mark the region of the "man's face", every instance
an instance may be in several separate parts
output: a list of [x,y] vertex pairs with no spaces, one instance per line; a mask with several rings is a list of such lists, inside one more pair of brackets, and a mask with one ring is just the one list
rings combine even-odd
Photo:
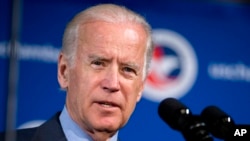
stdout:
[[119,24],[104,22],[93,22],[82,25],[79,29],[78,46],[75,61],[73,67],[70,68],[67,63],[62,63],[65,55],[61,54],[59,61],[59,75],[65,75],[63,80],[59,78],[60,87],[67,88],[67,94],[66,105],[70,115],[83,129],[89,132],[96,131],[103,131],[114,132],[126,124],[135,107],[136,103],[140,100],[144,84],[143,73],[145,58],[146,35],[141,26],[127,23]]

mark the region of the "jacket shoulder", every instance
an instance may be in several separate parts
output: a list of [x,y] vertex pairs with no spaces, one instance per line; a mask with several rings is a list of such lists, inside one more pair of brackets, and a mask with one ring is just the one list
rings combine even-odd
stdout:
[[37,127],[35,128],[19,129],[14,131],[6,132],[4,132],[0,133],[0,141],[4,141],[6,138],[6,134],[9,133],[16,136],[16,141],[31,141],[37,129]]
[[[24,129],[17,129],[19,130],[12,131],[13,135],[16,135],[16,141],[66,141],[66,138],[63,132],[59,119],[60,112],[59,112],[56,114],[50,119],[41,125],[37,127]],[[7,132],[4,132],[0,133],[0,141],[5,141],[5,137]]]
[[53,117],[37,128],[37,129],[32,139],[32,141],[66,141],[66,137],[65,136],[59,120],[60,111],[53,116]]

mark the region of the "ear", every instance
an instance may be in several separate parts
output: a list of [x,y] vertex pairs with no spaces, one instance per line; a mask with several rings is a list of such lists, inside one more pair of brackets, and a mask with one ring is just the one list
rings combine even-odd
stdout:
[[137,102],[139,102],[142,96],[142,95],[144,88],[144,83],[143,83],[140,89],[140,91],[138,95],[137,96]]
[[62,89],[67,89],[68,85],[68,81],[69,81],[68,77],[69,77],[68,75],[69,67],[66,59],[64,54],[62,53],[60,53],[58,59],[58,73],[57,75],[59,84]]

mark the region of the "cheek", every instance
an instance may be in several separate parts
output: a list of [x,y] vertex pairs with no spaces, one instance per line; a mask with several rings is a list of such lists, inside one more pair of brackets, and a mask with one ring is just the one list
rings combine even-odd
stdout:
[[86,91],[88,91],[89,81],[90,83],[88,76],[87,77],[86,72],[81,71],[77,66],[74,70],[70,71],[70,78],[68,90],[68,94],[70,95],[72,99],[75,99],[75,101],[82,101],[87,94],[86,95]]
[[[74,111],[74,114],[81,118],[85,117],[84,116],[83,113],[85,113],[87,110],[90,104],[91,95],[90,94],[90,90],[91,82],[89,77],[84,74],[87,72],[72,72],[71,76],[70,83],[67,96],[68,96],[69,103],[68,103],[72,109],[70,110]],[[85,112],[83,112],[84,110]]]
[[88,87],[89,83],[91,82],[91,78],[88,70],[86,69],[88,68],[81,63],[75,63],[80,65],[76,65],[75,68],[73,68],[70,72],[70,77],[71,75],[70,82],[71,86],[74,87],[75,87],[75,89],[79,91],[81,89],[86,89],[84,88]]
[[125,90],[128,90],[125,93],[125,95],[127,102],[128,111],[132,112],[134,109],[137,103],[141,96],[142,90],[142,85],[139,83],[135,83],[131,84],[127,85],[127,86]]
[[140,100],[144,86],[143,80],[142,82],[140,79],[140,81],[132,85],[132,87],[136,90],[133,90],[137,93],[134,95],[135,100],[136,98],[136,102],[138,102]]

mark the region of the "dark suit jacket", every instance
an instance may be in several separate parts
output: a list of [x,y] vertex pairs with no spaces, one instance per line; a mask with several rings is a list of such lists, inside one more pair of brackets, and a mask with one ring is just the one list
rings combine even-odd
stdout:
[[[60,123],[59,118],[60,113],[55,114],[50,120],[46,121],[45,123],[38,127],[26,129],[21,129],[16,131],[16,141],[67,141],[67,140],[64,134]],[[0,133],[0,141],[4,141],[5,140],[5,136],[4,133]]]

